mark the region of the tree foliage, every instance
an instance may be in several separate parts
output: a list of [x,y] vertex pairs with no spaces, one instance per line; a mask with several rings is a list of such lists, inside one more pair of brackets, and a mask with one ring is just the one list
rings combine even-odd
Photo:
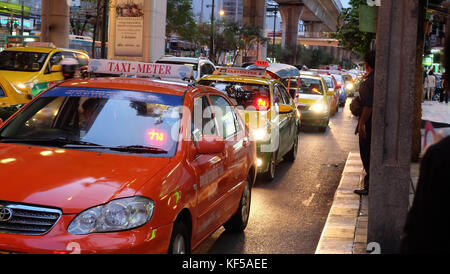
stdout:
[[341,13],[339,17],[339,21],[337,29],[337,32],[332,34],[332,37],[339,40],[340,46],[344,47],[344,48],[363,55],[370,49],[371,42],[377,35],[373,33],[361,32],[359,28],[359,5],[366,5],[368,1],[364,0],[351,0],[349,3],[351,7],[342,9]]
[[196,25],[193,13],[192,4],[192,0],[168,0],[167,3],[166,26],[166,36],[174,35],[175,34],[179,36],[186,41],[193,41],[193,37],[195,39]]

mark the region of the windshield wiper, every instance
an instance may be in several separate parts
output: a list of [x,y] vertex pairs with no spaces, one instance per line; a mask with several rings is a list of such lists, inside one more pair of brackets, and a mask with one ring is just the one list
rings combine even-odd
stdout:
[[0,142],[7,143],[17,143],[40,144],[49,145],[68,148],[89,149],[89,148],[98,149],[107,149],[116,151],[136,153],[166,154],[169,152],[159,148],[139,145],[121,146],[113,146],[115,147],[108,146],[104,146],[94,143],[84,141],[74,140],[62,137],[57,138],[6,138],[0,139]]
[[128,146],[125,146],[109,147],[110,150],[121,151],[135,153],[143,153],[162,154],[166,154],[169,152],[168,151],[158,148],[146,146],[138,145],[132,145]]
[[0,142],[9,143],[19,143],[44,144],[58,146],[60,147],[70,145],[91,146],[98,147],[102,147],[101,145],[89,142],[82,141],[69,139],[64,137],[51,138],[45,137],[42,137],[38,138],[4,138],[0,139]]

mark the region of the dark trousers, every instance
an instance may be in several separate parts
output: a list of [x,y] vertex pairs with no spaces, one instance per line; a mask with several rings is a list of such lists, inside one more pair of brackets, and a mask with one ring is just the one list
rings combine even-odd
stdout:
[[369,189],[370,160],[371,142],[371,128],[366,126],[366,139],[361,138],[361,136],[359,136],[359,142],[360,154],[364,169],[366,173],[366,175],[364,179],[364,189]]

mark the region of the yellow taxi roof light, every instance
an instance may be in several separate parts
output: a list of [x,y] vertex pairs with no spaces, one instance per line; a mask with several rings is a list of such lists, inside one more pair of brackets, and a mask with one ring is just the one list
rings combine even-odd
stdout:
[[262,78],[271,79],[270,75],[264,70],[250,70],[238,68],[220,68],[215,71],[214,71],[213,75],[223,75],[238,76],[242,76],[257,77]]

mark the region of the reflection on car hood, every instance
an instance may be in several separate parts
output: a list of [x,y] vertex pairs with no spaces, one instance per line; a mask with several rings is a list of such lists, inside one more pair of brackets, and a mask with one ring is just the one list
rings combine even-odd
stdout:
[[19,83],[24,83],[31,82],[35,79],[39,72],[32,72],[14,71],[4,70],[0,70],[0,75],[4,77],[6,79],[11,83],[15,85]]
[[140,187],[171,161],[165,158],[155,158],[94,152],[78,150],[53,148],[15,144],[0,143],[0,200],[49,206],[61,208],[65,214],[70,213],[78,213],[90,207],[105,203],[114,198],[133,196]]

